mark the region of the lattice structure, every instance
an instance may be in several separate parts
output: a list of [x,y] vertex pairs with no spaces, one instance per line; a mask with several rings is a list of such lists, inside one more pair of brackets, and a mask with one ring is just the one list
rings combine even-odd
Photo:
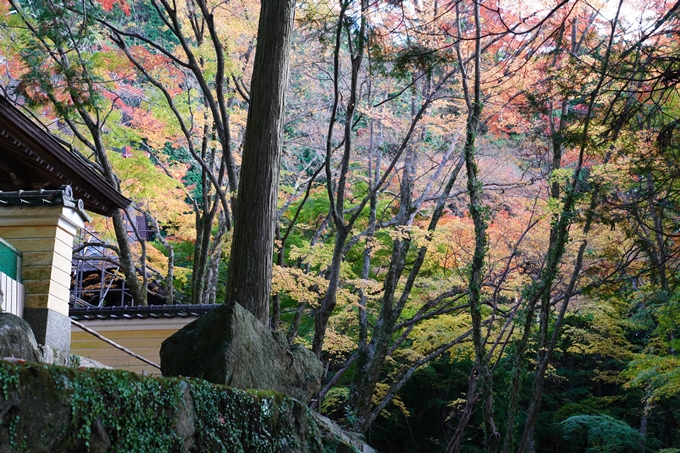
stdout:
[[75,239],[74,249],[76,252],[72,264],[71,307],[92,307],[100,307],[106,305],[132,305],[132,296],[125,284],[125,280],[122,276],[119,267],[115,262],[117,258],[112,250],[106,247],[106,242],[90,230],[83,228]]
[[[80,307],[131,306],[135,304],[124,277],[117,263],[118,257],[102,238],[93,231],[83,228],[76,237],[74,247],[75,252],[72,263],[72,279],[70,304],[72,308]],[[143,240],[150,240],[153,236],[154,231],[149,229],[143,216],[129,216],[135,221],[138,232]],[[137,239],[132,227],[127,223],[128,241],[133,242]]]

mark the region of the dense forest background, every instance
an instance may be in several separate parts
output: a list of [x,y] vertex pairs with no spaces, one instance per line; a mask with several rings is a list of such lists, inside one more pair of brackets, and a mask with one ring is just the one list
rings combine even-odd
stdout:
[[[289,342],[307,344],[324,362],[328,376],[315,408],[360,433],[381,452],[680,452],[680,360],[678,356],[680,217],[680,1],[559,0],[299,0],[296,8],[283,136],[270,309],[270,328],[286,331]],[[146,304],[150,286],[170,304],[224,302],[248,108],[260,4],[250,0],[8,0],[0,3],[3,94],[30,113],[134,201],[133,210],[91,223],[101,245],[115,252],[115,260],[139,304]],[[142,214],[155,233],[153,240],[127,238],[126,217]]]

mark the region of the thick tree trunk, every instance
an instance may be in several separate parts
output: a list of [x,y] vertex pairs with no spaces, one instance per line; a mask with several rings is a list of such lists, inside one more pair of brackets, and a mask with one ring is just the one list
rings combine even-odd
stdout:
[[251,87],[251,99],[245,135],[241,171],[234,220],[235,224],[226,292],[226,302],[238,302],[264,323],[268,325],[274,238],[277,203],[280,156],[282,147],[281,138],[284,114],[286,84],[289,70],[289,52],[292,39],[295,2],[291,0],[262,0],[255,57]]

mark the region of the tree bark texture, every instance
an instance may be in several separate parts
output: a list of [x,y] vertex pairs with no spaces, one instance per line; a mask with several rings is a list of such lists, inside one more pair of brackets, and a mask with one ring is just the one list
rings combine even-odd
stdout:
[[268,325],[274,237],[276,215],[280,157],[282,145],[281,140],[284,113],[286,85],[289,71],[289,53],[292,38],[295,1],[291,0],[262,0],[256,50],[251,87],[251,100],[245,135],[241,171],[234,219],[235,223],[226,293],[226,302],[238,302],[264,323]]

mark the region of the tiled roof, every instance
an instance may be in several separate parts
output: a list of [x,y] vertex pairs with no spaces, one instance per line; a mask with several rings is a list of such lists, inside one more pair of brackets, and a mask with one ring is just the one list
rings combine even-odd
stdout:
[[84,202],[80,199],[73,199],[73,189],[69,185],[65,185],[60,188],[55,190],[47,190],[43,189],[35,190],[0,191],[0,206],[20,206],[24,207],[31,206],[64,206],[73,208],[80,214],[84,221],[88,222],[92,219],[83,211],[84,207]]
[[157,319],[180,318],[198,317],[214,309],[219,304],[202,304],[200,305],[162,305],[140,306],[121,306],[99,307],[81,307],[71,308],[69,312],[69,317],[77,321],[88,320],[108,320]]
[[98,172],[94,169],[95,165],[79,153],[66,149],[57,138],[35,123],[10,103],[5,97],[0,95],[0,190],[15,191],[20,189],[31,190],[37,184],[41,187],[55,189],[64,185],[69,185],[73,188],[74,198],[83,200],[85,209],[102,215],[111,216],[116,209],[125,208],[132,202],[125,197]]

